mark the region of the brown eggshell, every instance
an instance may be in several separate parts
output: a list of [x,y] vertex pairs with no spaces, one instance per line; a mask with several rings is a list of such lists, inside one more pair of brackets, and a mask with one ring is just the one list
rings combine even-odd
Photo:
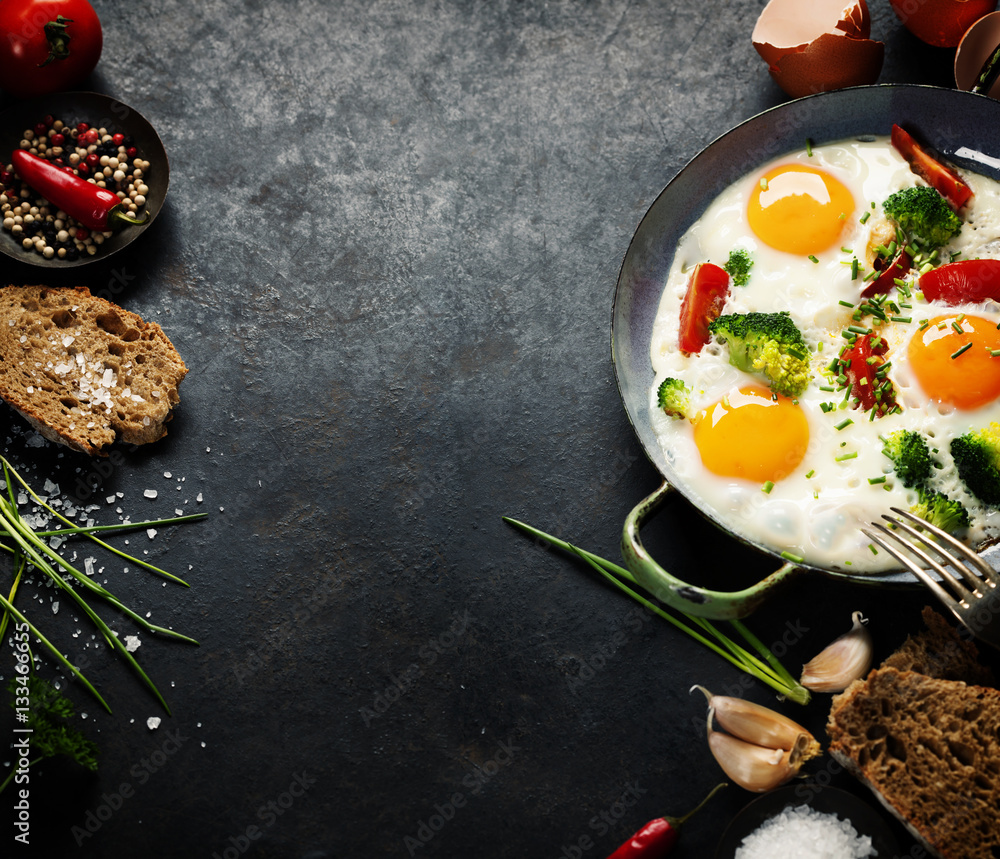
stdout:
[[771,0],[760,15],[752,35],[753,46],[767,63],[772,77],[787,94],[793,97],[850,86],[874,83],[880,73],[884,56],[884,44],[869,39],[871,22],[866,0],[856,0],[852,3],[841,0]]
[[[994,12],[980,19],[966,32],[958,46],[954,62],[954,72],[956,85],[959,89],[968,90],[972,88],[983,65],[1000,43],[1000,12]],[[1000,80],[998,80],[986,94],[994,98],[1000,98]]]

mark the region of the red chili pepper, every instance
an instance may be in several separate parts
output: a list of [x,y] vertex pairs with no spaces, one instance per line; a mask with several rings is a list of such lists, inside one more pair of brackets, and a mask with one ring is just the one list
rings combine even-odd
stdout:
[[678,837],[679,829],[683,823],[701,809],[711,798],[717,792],[727,784],[723,783],[716,786],[699,805],[682,817],[662,817],[650,821],[633,835],[629,840],[621,845],[608,859],[635,859],[639,857],[646,859],[656,859],[667,855],[672,849]]
[[149,217],[148,211],[140,221],[124,211],[122,202],[114,192],[80,178],[67,170],[21,149],[13,151],[11,160],[15,171],[23,181],[53,204],[90,229],[101,231],[111,230],[118,223],[137,225],[145,223]]

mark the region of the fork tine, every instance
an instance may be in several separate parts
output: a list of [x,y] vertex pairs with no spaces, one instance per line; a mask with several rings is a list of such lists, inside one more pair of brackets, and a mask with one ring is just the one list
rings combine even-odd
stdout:
[[[894,545],[888,542],[880,536],[862,527],[862,532],[870,539],[876,542],[911,571],[947,608],[954,612],[959,607],[959,601],[955,599],[924,569],[910,557],[897,550]],[[901,543],[909,550],[920,556],[932,565],[940,566],[917,547],[911,546],[907,543]],[[872,523],[872,527],[889,537],[899,541],[899,537],[887,528],[879,523]],[[950,579],[954,581],[953,577],[947,575],[946,580]]]
[[[951,555],[941,546],[932,540],[928,539],[928,535],[913,527],[904,521],[883,514],[883,518],[895,527],[888,532],[906,548],[918,556],[941,576],[942,581],[949,585],[952,591],[959,600],[967,600],[971,593],[977,593],[983,585],[983,580],[979,578],[960,560]],[[950,566],[946,567],[920,548],[922,546],[934,551]],[[897,530],[901,530],[912,536],[917,541],[917,545],[903,539]],[[959,579],[960,575],[968,587],[964,587]]]
[[984,581],[1000,587],[1000,573],[981,558],[979,554],[950,534],[905,510],[893,507],[891,511],[918,524],[950,547],[961,556],[964,563],[956,566],[966,570],[966,565],[974,567],[981,577],[977,587]]

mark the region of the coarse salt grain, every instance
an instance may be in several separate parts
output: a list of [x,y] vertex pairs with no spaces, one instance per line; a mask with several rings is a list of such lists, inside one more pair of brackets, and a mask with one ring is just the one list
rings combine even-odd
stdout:
[[734,859],[865,859],[877,855],[869,836],[860,836],[849,821],[840,819],[834,814],[823,813],[804,805],[787,808],[767,820],[751,834],[745,837],[736,852]]
[[146,489],[144,492],[144,497],[150,499],[154,499],[158,496],[157,490],[151,489]]

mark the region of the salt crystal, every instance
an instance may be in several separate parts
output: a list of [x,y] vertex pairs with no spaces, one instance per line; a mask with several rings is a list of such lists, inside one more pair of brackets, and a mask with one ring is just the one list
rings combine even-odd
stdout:
[[156,529],[150,528],[146,531],[149,540],[153,540],[157,533]]
[[172,475],[170,471],[165,471],[163,474],[164,478],[170,479]]
[[126,649],[130,654],[140,647],[141,643],[140,639],[134,635],[128,635],[125,638]]
[[147,726],[150,730],[154,730],[158,728],[161,722],[160,717],[149,717],[146,722]]
[[156,490],[152,489],[146,489],[144,492],[144,498],[155,499],[158,494]]
[[741,845],[736,851],[734,859],[775,859],[779,857],[794,857],[798,859],[864,859],[877,855],[869,836],[860,836],[851,823],[832,814],[823,813],[804,805],[787,807],[778,814],[768,819],[742,841]]
[[59,602],[55,600],[52,604],[52,610],[53,614],[57,614],[59,610]]

